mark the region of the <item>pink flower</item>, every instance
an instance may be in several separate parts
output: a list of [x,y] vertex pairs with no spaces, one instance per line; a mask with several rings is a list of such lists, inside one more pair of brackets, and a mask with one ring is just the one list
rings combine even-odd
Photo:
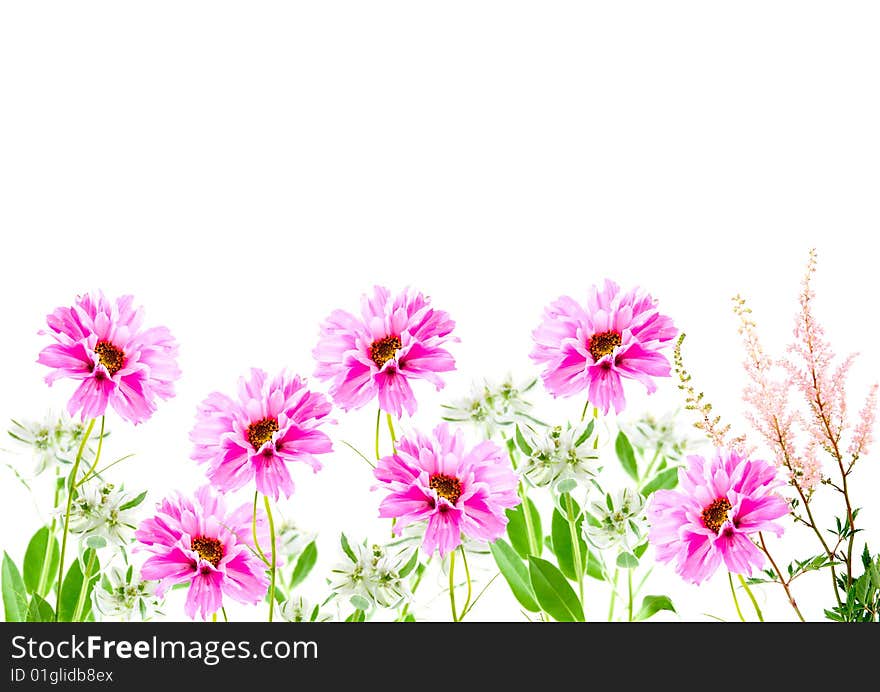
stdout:
[[408,289],[392,299],[387,288],[376,286],[372,297],[363,295],[360,317],[341,310],[334,310],[321,327],[319,342],[313,353],[318,365],[315,374],[319,379],[332,381],[329,392],[335,403],[346,411],[363,407],[377,395],[380,408],[399,417],[405,409],[410,416],[416,411],[417,402],[410,386],[410,380],[426,379],[439,390],[445,385],[438,374],[454,370],[455,364],[453,357],[443,346],[448,342],[458,340],[450,335],[455,325],[446,312],[431,308],[428,297]]
[[[231,512],[227,512],[224,500],[207,485],[197,490],[193,500],[178,494],[159,503],[156,515],[142,522],[134,535],[151,555],[140,570],[144,579],[158,580],[157,595],[161,597],[171,586],[181,583],[190,583],[185,604],[186,615],[194,620],[198,611],[204,620],[222,607],[224,595],[240,603],[257,605],[267,593],[268,581],[265,565],[255,552],[252,536],[252,508],[248,503]],[[258,517],[258,540],[268,556],[269,539],[265,535],[265,516]]]
[[788,503],[774,491],[783,483],[776,476],[776,467],[764,461],[746,459],[737,452],[718,449],[711,461],[696,455],[687,457],[688,466],[679,470],[679,488],[672,490],[658,490],[650,497],[647,515],[651,524],[649,539],[655,548],[657,559],[662,562],[676,562],[676,571],[682,578],[697,584],[709,578],[723,561],[729,572],[750,575],[753,568],[761,568],[764,562],[763,554],[750,537],[760,531],[769,531],[781,536],[782,526],[772,521],[788,514]]
[[322,394],[310,391],[302,378],[283,371],[271,380],[264,370],[252,369],[250,378],[240,377],[237,400],[218,392],[211,393],[198,407],[196,424],[189,437],[195,445],[191,456],[195,461],[209,463],[207,474],[212,484],[225,492],[239,489],[255,478],[258,492],[277,500],[281,492],[288,497],[294,492],[294,485],[287,466],[289,462],[306,462],[316,473],[322,466],[315,455],[333,451],[329,436],[318,429],[331,410],[331,404]]
[[68,403],[68,411],[72,416],[79,410],[83,420],[104,415],[108,404],[124,419],[136,424],[146,421],[156,411],[157,399],[166,400],[174,396],[174,382],[180,375],[176,360],[179,347],[166,327],[143,328],[143,309],[133,307],[133,296],[123,296],[112,302],[98,291],[78,298],[73,306],[58,308],[47,317],[48,332],[56,342],[44,348],[39,354],[38,362],[53,369],[45,378],[50,385],[59,378],[66,377],[81,382]]
[[396,454],[382,458],[375,470],[376,477],[389,492],[380,505],[380,517],[397,519],[393,531],[398,534],[409,523],[426,520],[427,524],[422,545],[424,551],[431,556],[437,548],[443,557],[460,545],[462,534],[479,541],[492,542],[503,534],[507,521],[505,510],[521,503],[517,493],[517,478],[504,451],[492,441],[485,441],[466,451],[461,430],[452,432],[446,423],[435,427],[432,438],[416,432],[399,440]]
[[637,288],[623,294],[613,281],[607,280],[602,290],[595,286],[590,289],[585,308],[568,296],[562,296],[545,309],[542,322],[533,332],[535,346],[531,354],[532,359],[545,367],[542,376],[546,389],[555,396],[568,397],[587,389],[590,402],[607,414],[612,404],[618,413],[624,409],[625,401],[621,377],[640,381],[651,394],[657,389],[653,377],[669,377],[671,364],[660,351],[678,332],[670,318],[659,313],[654,298]]

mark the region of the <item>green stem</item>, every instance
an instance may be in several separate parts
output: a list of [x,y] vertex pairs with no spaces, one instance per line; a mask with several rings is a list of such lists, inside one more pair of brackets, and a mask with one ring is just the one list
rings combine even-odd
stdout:
[[396,454],[396,444],[397,440],[394,428],[391,413],[386,414],[387,423],[391,438],[392,444],[392,449],[394,454]]
[[580,601],[582,606],[584,599],[584,589],[583,585],[584,577],[584,570],[577,532],[576,516],[574,510],[573,501],[570,494],[566,493],[566,509],[567,519],[572,547],[572,552],[574,563],[575,574],[578,584]]
[[755,610],[757,616],[760,622],[764,622],[762,612],[750,587],[741,574],[739,574],[738,577],[740,582],[742,586],[745,590]]
[[633,621],[633,597],[632,580],[632,576],[633,568],[627,569],[628,593],[628,621],[631,622]]
[[79,487],[92,476],[99,462],[101,454],[105,430],[105,416],[102,415],[98,444],[94,461],[90,468],[89,468],[80,481],[76,483],[76,487]]
[[377,410],[377,414],[375,434],[375,455],[377,460],[381,459],[380,450],[380,433],[381,415],[382,411],[381,408]]
[[259,491],[255,491],[253,508],[252,531],[254,546],[257,554],[268,567],[270,563],[266,557],[259,544],[257,532],[257,507],[259,495]]
[[[425,564],[423,569],[419,573],[416,569],[417,574],[412,586],[410,593],[414,595],[427,571],[429,565],[432,558],[430,556]],[[404,607],[397,621],[403,621],[409,612],[410,602],[407,602]]]
[[[50,569],[51,557],[54,551],[55,533],[57,521],[54,515],[48,530],[47,543],[37,588],[37,593],[44,594],[48,583]],[[55,471],[56,476],[54,484],[53,514],[58,507],[59,495],[59,485],[58,480],[60,471],[57,465]]]
[[80,622],[83,614],[83,609],[85,604],[85,600],[92,574],[92,571],[96,557],[96,551],[91,548],[91,552],[82,581],[76,604],[72,618],[72,622]]
[[731,573],[728,571],[728,577],[730,589],[734,604],[739,618],[741,622],[745,622],[745,619],[742,613],[735,590],[733,582]]
[[790,604],[801,622],[806,622],[789,588],[789,583],[785,581],[779,568],[775,561],[772,557],[767,548],[762,534],[759,530],[758,534],[761,545],[761,548],[768,558],[775,572],[780,583],[784,589]]
[[459,549],[461,554],[466,576],[467,590],[467,594],[465,603],[461,611],[461,615],[459,621],[463,620],[468,610],[471,603],[472,593],[472,583],[465,551],[463,545],[459,545]]
[[613,578],[612,589],[608,614],[608,621],[611,622],[613,618],[614,611],[617,592],[617,587],[619,575],[619,567],[616,566],[614,571]]
[[271,552],[270,578],[269,599],[269,610],[268,621],[273,622],[275,596],[276,574],[276,566],[277,550],[275,536],[275,528],[270,503],[268,496],[264,496],[264,503],[269,525],[270,532]]
[[536,543],[536,539],[534,532],[533,522],[530,510],[530,506],[527,500],[527,491],[525,485],[520,482],[519,487],[523,510],[523,515],[526,527],[530,553],[536,556],[539,556],[539,547]]
[[70,515],[74,493],[76,486],[76,478],[79,466],[81,462],[83,453],[95,423],[95,419],[91,419],[78,449],[74,464],[71,473],[69,477],[67,499],[63,528],[61,549],[59,558],[59,562],[57,584],[57,596],[55,612],[55,621],[57,622],[59,617],[62,583],[63,579],[64,561],[66,550]]
[[455,551],[450,553],[449,576],[449,586],[450,602],[453,622],[458,622],[455,600],[454,579]]
[[582,413],[580,421],[584,423],[586,416],[590,404],[588,399],[585,403]]

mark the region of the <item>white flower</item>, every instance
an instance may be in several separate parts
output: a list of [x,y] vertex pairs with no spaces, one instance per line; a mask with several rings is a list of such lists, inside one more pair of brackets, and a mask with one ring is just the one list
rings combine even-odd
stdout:
[[525,399],[524,395],[534,387],[538,380],[532,380],[518,386],[514,383],[512,377],[508,376],[497,384],[488,380],[473,383],[471,394],[450,405],[444,405],[445,413],[442,419],[454,422],[468,422],[482,429],[487,439],[491,438],[502,428],[511,426],[515,424],[536,421],[531,416],[532,404]]
[[74,534],[80,534],[83,542],[87,547],[100,548],[108,545],[122,547],[129,543],[134,531],[136,522],[134,509],[143,499],[143,495],[132,499],[123,489],[117,489],[113,484],[92,482],[79,488],[71,507],[69,531]]
[[599,471],[599,454],[594,445],[594,423],[590,421],[576,426],[568,425],[538,430],[525,428],[521,431],[527,447],[526,451],[528,455],[523,471],[524,476],[535,486],[553,485],[560,492],[573,490],[574,485],[585,483],[595,478]]
[[315,533],[305,531],[289,520],[284,519],[276,526],[276,535],[279,555],[288,561],[293,561],[296,556],[300,555],[303,551],[315,538]]
[[615,496],[606,493],[603,501],[590,503],[590,513],[599,521],[599,526],[594,526],[585,520],[582,526],[584,539],[600,550],[618,546],[630,552],[643,542],[647,536],[648,524],[644,504],[644,498],[636,490],[626,488],[617,492]]
[[656,453],[669,460],[675,461],[681,459],[688,453],[693,451],[701,442],[688,434],[689,427],[681,425],[678,411],[670,411],[659,417],[647,413],[636,419],[618,421],[618,426],[627,437],[633,446],[649,457]]
[[18,444],[31,450],[35,461],[34,476],[39,475],[52,466],[58,463],[72,463],[85,431],[84,425],[69,418],[66,413],[54,415],[50,410],[41,421],[22,421],[12,420],[8,433]]
[[103,578],[95,587],[92,593],[93,604],[96,610],[104,616],[128,621],[136,616],[141,620],[147,620],[160,610],[161,601],[156,595],[157,582],[142,580],[139,574],[129,565],[126,571],[114,566],[104,572]]
[[401,573],[407,565],[412,555],[410,548],[390,553],[384,546],[374,544],[369,547],[366,542],[350,545],[351,556],[346,553],[346,561],[331,570],[330,588],[339,596],[348,598],[357,609],[365,610],[373,605],[392,609],[410,597],[409,589]]
[[322,622],[330,620],[330,616],[321,614],[319,607],[313,606],[306,600],[300,597],[286,600],[281,604],[279,611],[281,616],[285,621],[292,622]]

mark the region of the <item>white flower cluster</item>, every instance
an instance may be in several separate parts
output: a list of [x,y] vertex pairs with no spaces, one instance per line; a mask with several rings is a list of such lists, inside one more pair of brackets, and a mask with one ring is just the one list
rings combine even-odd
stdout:
[[531,416],[532,404],[525,399],[525,395],[535,387],[538,380],[534,379],[521,385],[515,384],[509,375],[499,383],[487,380],[473,383],[471,394],[450,405],[444,405],[445,412],[443,419],[451,422],[470,423],[481,429],[487,439],[491,439],[499,430],[521,423],[536,422]]
[[594,423],[592,421],[574,426],[570,425],[539,429],[527,428],[522,429],[518,444],[527,457],[526,463],[522,468],[524,476],[532,485],[539,486],[551,485],[559,492],[570,492],[576,485],[585,483],[595,478],[599,471],[599,454],[594,444]]
[[123,548],[130,542],[135,526],[134,508],[144,499],[145,493],[133,498],[121,488],[117,488],[111,483],[88,482],[77,490],[77,494],[72,503],[69,529],[72,534],[79,534],[85,547],[100,549],[108,545]]
[[332,570],[330,587],[335,594],[341,597],[347,597],[356,609],[365,611],[375,606],[393,609],[412,596],[405,578],[415,565],[412,550],[407,548],[393,553],[384,546],[374,544],[368,546],[366,542],[350,545],[343,536],[343,547],[346,557],[345,561]]
[[58,415],[48,412],[42,421],[26,420],[22,421],[12,420],[7,434],[20,445],[31,449],[35,465],[32,475],[37,476],[57,463],[68,464],[73,462],[85,432],[85,427],[81,422],[73,421],[65,412]]
[[617,547],[630,552],[646,540],[648,528],[644,499],[638,491],[626,487],[613,495],[606,493],[602,501],[590,503],[590,514],[598,521],[598,525],[593,525],[584,520],[582,531],[585,540],[600,550]]
[[157,582],[142,580],[139,574],[135,572],[131,565],[124,571],[117,567],[112,567],[104,572],[103,578],[95,587],[92,593],[93,607],[104,617],[128,621],[136,616],[142,620],[147,620],[159,611],[162,602],[156,595]]

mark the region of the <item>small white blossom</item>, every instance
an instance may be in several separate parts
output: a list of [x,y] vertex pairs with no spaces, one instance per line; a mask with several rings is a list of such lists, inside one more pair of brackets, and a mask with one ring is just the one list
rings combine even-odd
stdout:
[[104,617],[128,621],[135,617],[141,620],[148,620],[161,609],[161,600],[156,595],[157,581],[143,581],[131,565],[125,571],[115,566],[104,572],[103,578],[95,587],[92,593],[93,606]]
[[282,603],[279,609],[280,614],[283,619],[288,622],[323,622],[331,619],[329,615],[322,614],[319,607],[317,608],[304,599],[300,597],[288,599]]
[[577,426],[567,425],[538,430],[530,429],[522,429],[523,438],[531,452],[527,458],[523,470],[524,475],[534,486],[544,486],[551,485],[560,490],[571,490],[565,485],[585,483],[595,478],[599,471],[599,454],[594,445],[593,423],[583,423]]
[[401,573],[412,554],[411,550],[405,550],[390,552],[383,546],[357,543],[350,546],[355,560],[346,554],[346,561],[334,568],[330,582],[331,589],[339,596],[348,598],[357,608],[359,603],[366,606],[374,605],[391,609],[410,597],[409,589]]
[[79,534],[83,543],[89,547],[101,548],[107,545],[123,547],[130,543],[136,523],[134,507],[144,498],[132,498],[124,490],[116,488],[113,484],[92,482],[80,487],[71,507],[69,531],[73,534]]
[[33,475],[37,476],[58,463],[72,464],[85,432],[85,426],[80,422],[71,420],[65,412],[59,415],[48,412],[42,421],[22,421],[12,420],[8,435],[21,446],[29,448],[32,452],[35,463]]
[[488,440],[500,430],[518,423],[535,422],[531,415],[532,404],[526,400],[524,395],[534,387],[538,380],[532,380],[521,385],[514,384],[513,379],[509,376],[497,383],[487,380],[473,383],[471,394],[450,405],[444,405],[445,413],[442,419],[453,422],[468,422],[480,428]]
[[701,442],[688,434],[688,427],[681,424],[678,411],[670,411],[659,417],[649,413],[645,414],[638,419],[618,421],[618,426],[627,437],[633,446],[649,457],[658,452],[663,457],[672,461],[680,460],[688,453],[693,451]]
[[648,526],[643,497],[636,490],[627,487],[613,495],[606,493],[602,501],[595,501],[590,504],[590,513],[600,522],[597,527],[584,520],[582,531],[584,539],[600,550],[616,547],[631,551],[643,542],[647,536]]

